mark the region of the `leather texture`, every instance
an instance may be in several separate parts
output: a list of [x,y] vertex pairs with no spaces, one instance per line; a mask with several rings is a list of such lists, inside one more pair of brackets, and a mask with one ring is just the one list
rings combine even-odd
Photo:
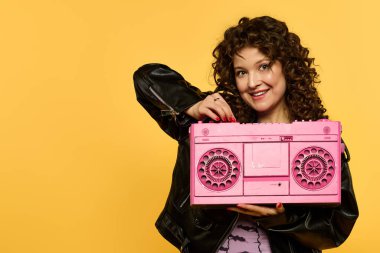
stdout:
[[[189,194],[190,150],[188,136],[188,129],[191,123],[196,121],[183,113],[186,109],[203,99],[212,92],[202,92],[188,82],[177,72],[162,64],[145,64],[137,70],[133,75],[137,100],[156,121],[164,132],[179,142],[177,157],[173,172],[171,188],[165,205],[155,224],[162,236],[182,252],[191,253],[215,253],[229,234],[238,218],[238,214],[224,209],[213,209],[197,207],[190,207]],[[349,235],[359,215],[358,207],[354,193],[348,162],[350,158],[346,147],[346,152],[342,156],[342,180],[341,184],[342,196],[341,206],[332,207],[320,206],[284,205],[286,212],[278,216],[253,219],[267,232],[271,247],[273,253],[315,253],[325,249],[336,247],[343,243]],[[221,90],[222,86],[216,89]]]

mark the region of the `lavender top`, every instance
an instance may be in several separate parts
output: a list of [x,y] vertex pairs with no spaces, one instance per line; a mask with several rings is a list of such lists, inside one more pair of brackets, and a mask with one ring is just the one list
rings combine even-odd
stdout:
[[229,235],[225,240],[223,244],[219,249],[218,253],[272,253],[266,231],[261,228],[249,217],[241,214],[234,228]]

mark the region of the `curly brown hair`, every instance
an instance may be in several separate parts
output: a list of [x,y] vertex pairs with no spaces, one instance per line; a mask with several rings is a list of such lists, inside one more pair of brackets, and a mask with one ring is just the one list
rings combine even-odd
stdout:
[[236,86],[233,64],[233,56],[243,48],[248,46],[256,48],[273,62],[277,60],[281,63],[286,82],[285,102],[289,110],[290,120],[316,120],[329,117],[325,114],[326,110],[323,106],[315,86],[319,82],[317,73],[314,67],[314,58],[308,57],[310,51],[301,45],[299,37],[295,34],[288,31],[288,27],[285,23],[268,16],[263,16],[250,19],[246,17],[241,18],[237,26],[231,27],[225,31],[224,38],[212,52],[216,62],[212,63],[214,79],[218,86],[217,91],[219,91],[230,105],[238,121],[243,122],[257,122],[257,116],[254,110],[245,104]]

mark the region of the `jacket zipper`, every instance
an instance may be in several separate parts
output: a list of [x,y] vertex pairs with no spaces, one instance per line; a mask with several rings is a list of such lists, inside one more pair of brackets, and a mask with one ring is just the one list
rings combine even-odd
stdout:
[[181,210],[182,208],[185,204],[189,198],[190,196],[190,194],[188,194],[186,198],[182,201],[182,204],[181,202],[179,207],[180,207]]
[[292,247],[291,243],[289,239],[287,240],[288,242],[289,248],[291,253],[294,253],[293,246]]
[[149,86],[149,89],[156,98],[164,105],[169,109],[167,110],[161,110],[162,116],[171,115],[174,117],[179,114],[177,111],[176,111],[162,99],[152,87],[153,86]]
[[236,225],[240,216],[238,212],[237,215],[230,228],[230,229],[227,230],[224,235],[223,238],[216,249],[215,253],[217,253],[222,245],[225,241],[227,237],[228,235],[229,237],[229,235]]

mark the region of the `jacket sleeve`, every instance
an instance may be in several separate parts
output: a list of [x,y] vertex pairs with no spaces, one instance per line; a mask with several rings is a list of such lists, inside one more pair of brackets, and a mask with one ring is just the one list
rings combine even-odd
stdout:
[[199,89],[193,86],[189,83],[177,72],[164,65],[163,64],[145,64],[135,72],[133,77],[136,95],[138,101],[168,135],[177,140],[182,140],[188,136],[188,128],[192,122],[196,120],[182,112],[205,97],[207,93],[202,93]]
[[348,163],[350,158],[347,147],[342,155],[341,188],[341,205],[334,207],[305,207],[288,205],[284,205],[286,210],[284,214],[278,216],[259,219],[258,221],[262,226],[270,231],[285,234],[295,239],[302,244],[309,247],[322,250],[339,246],[347,239],[358,217],[359,213],[354,191]]

